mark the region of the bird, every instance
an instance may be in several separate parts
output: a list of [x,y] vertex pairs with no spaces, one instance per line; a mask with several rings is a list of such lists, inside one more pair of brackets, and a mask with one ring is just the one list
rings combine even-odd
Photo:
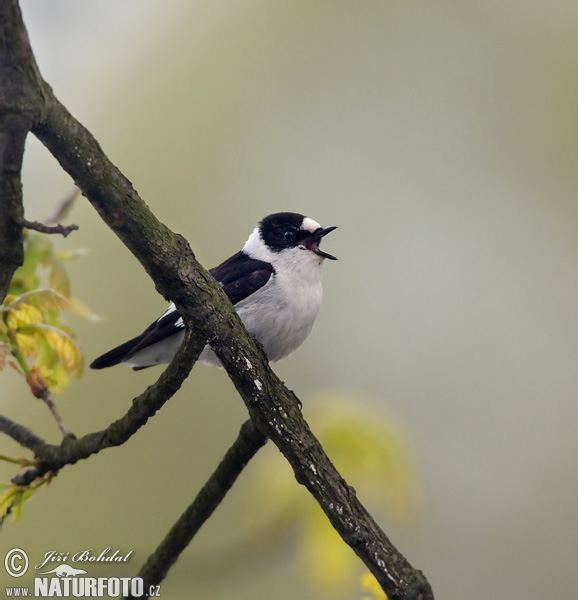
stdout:
[[[308,337],[320,309],[323,294],[321,281],[322,267],[325,259],[338,260],[334,256],[320,249],[320,242],[326,235],[335,230],[336,226],[323,227],[314,220],[299,213],[280,212],[266,216],[255,227],[242,249],[208,272],[222,287],[239,315],[248,332],[264,353],[269,362],[279,361],[295,351]],[[177,351],[184,337],[184,322],[175,305],[171,304],[163,314],[139,335],[96,358],[89,366],[93,369],[104,369],[121,363],[136,370],[169,363]],[[201,353],[199,360],[211,366],[220,366],[220,362],[208,344]]]

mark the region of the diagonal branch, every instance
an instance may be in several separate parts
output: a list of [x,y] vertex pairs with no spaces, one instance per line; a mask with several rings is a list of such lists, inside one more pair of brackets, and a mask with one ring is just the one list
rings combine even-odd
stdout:
[[[36,452],[45,465],[71,464],[105,447],[122,443],[151,416],[149,407],[162,399],[161,405],[182,383],[205,340],[210,343],[244,401],[257,428],[274,442],[292,466],[297,480],[304,485],[316,499],[344,541],[348,543],[375,576],[390,599],[433,599],[431,588],[422,573],[412,567],[385,535],[332,464],[303,418],[296,398],[272,371],[247,333],[222,289],[196,260],[187,242],[158,221],[121,172],[110,162],[93,136],[60,103],[38,72],[16,0],[0,0],[0,41],[11,35],[18,55],[18,70],[26,80],[17,90],[22,114],[33,113],[32,132],[40,139],[70,175],[105,222],[118,236],[144,267],[163,296],[174,301],[190,333],[187,337],[186,352],[181,351],[155,385],[138,398],[128,414],[106,430],[77,440],[65,440],[60,448],[42,447]],[[191,337],[197,340],[195,350],[191,350]],[[11,59],[15,51],[4,48]],[[75,452],[67,455],[69,445]]]
[[244,468],[257,452],[266,443],[267,438],[257,429],[252,421],[248,420],[243,424],[236,440],[227,452],[215,471],[200,491],[193,502],[175,523],[165,538],[139,571],[138,576],[143,577],[143,590],[148,590],[157,585],[166,577],[168,571],[191,541],[200,528],[209,518],[231,488]]
[[247,333],[235,311],[219,285],[196,260],[185,240],[160,223],[138,196],[130,183],[107,158],[93,136],[53,97],[46,118],[34,131],[69,173],[104,220],[139,260],[152,278],[160,292],[174,301],[185,322],[199,338],[208,340],[243,399],[258,428],[274,442],[292,466],[297,480],[308,488],[340,535],[372,572],[390,599],[413,598],[432,598],[431,589],[423,574],[413,568],[391,542],[357,498],[353,489],[342,478],[305,422],[296,397],[275,375]]

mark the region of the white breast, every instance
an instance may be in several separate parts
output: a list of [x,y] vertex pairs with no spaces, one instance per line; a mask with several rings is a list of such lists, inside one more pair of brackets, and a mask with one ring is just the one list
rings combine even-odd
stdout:
[[267,285],[247,299],[235,306],[250,335],[261,343],[269,360],[273,362],[280,360],[296,350],[304,341],[311,331],[322,301],[322,288],[320,280],[304,285],[294,281],[288,281],[280,275],[274,275]]
[[[323,260],[307,250],[296,248],[292,251],[283,253],[282,257],[276,256],[270,261],[274,264],[275,272],[265,286],[243,301],[237,303],[235,307],[250,335],[262,345],[269,361],[274,362],[282,359],[294,351],[303,343],[310,333],[321,306],[322,298],[321,272]],[[206,348],[199,358],[208,364],[215,365],[220,364],[210,348]]]

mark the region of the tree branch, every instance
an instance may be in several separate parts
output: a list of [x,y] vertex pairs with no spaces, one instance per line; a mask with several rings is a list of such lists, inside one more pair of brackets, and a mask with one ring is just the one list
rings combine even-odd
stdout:
[[431,598],[431,588],[422,573],[414,569],[393,545],[334,467],[303,418],[296,396],[286,388],[270,368],[249,336],[220,286],[196,260],[186,241],[160,223],[138,196],[130,183],[106,157],[90,133],[54,98],[44,122],[33,130],[69,173],[104,220],[139,260],[164,296],[174,301],[185,322],[192,328],[198,338],[208,340],[246,404],[250,414],[261,431],[272,439],[293,467],[297,481],[305,485],[318,502],[337,531],[363,561],[379,582],[390,599],[407,598]]
[[204,346],[204,342],[193,340],[190,331],[187,331],[182,345],[172,361],[156,382],[135,398],[126,414],[103,430],[88,434],[78,439],[67,437],[59,446],[46,444],[33,448],[40,465],[15,476],[11,481],[17,485],[28,485],[37,478],[50,471],[57,471],[67,465],[71,465],[104,449],[123,444],[153,417],[176,392],[188,375]]
[[20,223],[23,216],[22,199],[22,189],[20,177],[25,140],[35,117],[41,112],[44,99],[38,85],[41,79],[30,47],[28,37],[22,24],[20,10],[15,0],[1,0],[0,5],[0,194],[0,284],[0,298],[4,298],[9,287],[14,272],[23,262],[22,228]]
[[80,189],[74,184],[69,192],[59,204],[51,215],[45,219],[48,224],[55,224],[62,219],[66,218],[76,200],[80,194]]
[[66,226],[61,224],[53,225],[48,225],[41,223],[37,221],[29,221],[25,219],[21,219],[21,225],[26,228],[37,231],[41,233],[50,234],[60,234],[64,236],[62,237],[67,237],[71,232],[79,229],[78,225],[73,224]]
[[[433,597],[430,586],[421,572],[414,569],[391,543],[332,464],[303,418],[296,397],[274,374],[247,333],[222,289],[196,260],[186,240],[159,222],[135,191],[130,183],[108,159],[93,136],[61,105],[40,75],[33,58],[16,0],[2,0],[2,6],[10,23],[0,13],[0,28],[18,31],[19,68],[28,80],[18,92],[24,94],[23,103],[33,114],[32,132],[41,140],[70,175],[103,219],[141,263],[163,296],[174,301],[197,345],[194,352],[189,348],[188,358],[197,357],[206,340],[210,343],[243,399],[257,428],[274,442],[292,465],[297,480],[305,485],[321,506],[335,528],[375,576],[390,599],[429,599]],[[125,417],[102,432],[74,441],[65,440],[60,448],[42,447],[36,452],[45,465],[60,466],[73,463],[105,447],[122,443],[148,419],[150,406],[162,397],[163,403],[180,385],[191,367],[180,352],[156,384],[151,398],[148,390],[137,400]],[[162,394],[157,386],[170,389],[168,396]],[[69,447],[76,449],[71,455],[67,454]]]
[[[32,122],[25,116],[4,113],[6,108],[0,107],[0,124],[0,263],[3,267],[0,271],[0,299],[5,297],[15,270],[23,263],[23,243],[21,221],[23,212],[22,205],[22,193],[20,179],[20,172],[24,149],[25,139]],[[3,81],[3,74],[0,70],[0,81]]]
[[200,528],[209,518],[233,485],[240,473],[261,447],[266,443],[267,439],[255,426],[250,419],[244,423],[237,438],[225,455],[222,461],[198,494],[193,502],[185,511],[173,526],[154,553],[150,556],[137,575],[143,578],[144,590],[149,590],[151,586],[158,585],[167,575],[168,571],[191,541]]
[[47,442],[38,436],[29,429],[12,421],[6,417],[0,415],[0,432],[4,433],[16,441],[24,447],[35,452]]
[[303,418],[296,396],[286,388],[270,368],[250,338],[221,288],[196,260],[186,241],[158,221],[133,189],[130,183],[107,158],[92,136],[54,97],[45,120],[33,130],[69,173],[105,221],[139,260],[156,283],[157,290],[174,301],[185,322],[194,330],[196,337],[209,341],[245,403],[260,430],[271,438],[293,467],[297,481],[305,485],[321,506],[335,528],[375,576],[391,600],[399,598],[431,598],[431,590],[423,574],[412,567],[393,545],[334,467]]

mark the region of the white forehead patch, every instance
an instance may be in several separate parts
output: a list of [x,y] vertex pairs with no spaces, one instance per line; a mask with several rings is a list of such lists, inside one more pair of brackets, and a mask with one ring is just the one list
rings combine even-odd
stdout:
[[302,222],[301,229],[312,233],[321,227],[319,223],[308,217],[305,217]]

